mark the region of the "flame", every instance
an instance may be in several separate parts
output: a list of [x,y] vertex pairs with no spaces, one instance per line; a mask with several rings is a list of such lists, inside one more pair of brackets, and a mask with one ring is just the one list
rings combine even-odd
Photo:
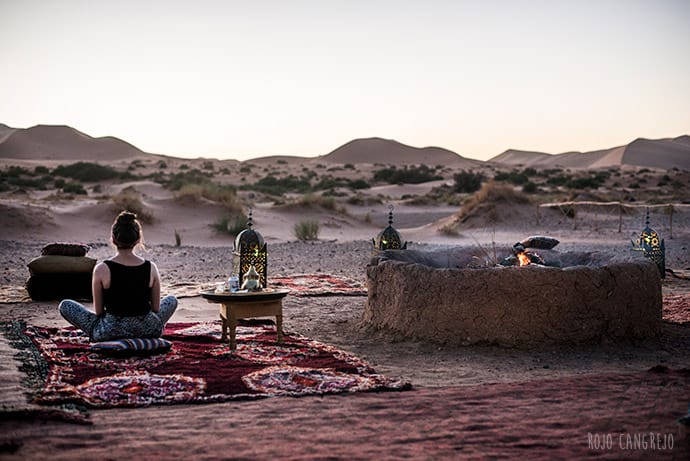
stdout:
[[523,252],[521,252],[517,254],[517,257],[519,261],[519,265],[521,266],[525,266],[530,264],[531,263],[530,258]]

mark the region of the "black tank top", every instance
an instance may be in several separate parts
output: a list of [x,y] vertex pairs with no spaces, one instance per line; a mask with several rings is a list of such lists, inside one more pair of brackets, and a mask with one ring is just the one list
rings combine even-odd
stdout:
[[110,288],[103,290],[103,300],[105,312],[117,316],[137,316],[147,314],[151,309],[151,290],[149,286],[151,273],[151,263],[147,259],[143,264],[136,266],[126,266],[107,259],[104,263],[110,268]]

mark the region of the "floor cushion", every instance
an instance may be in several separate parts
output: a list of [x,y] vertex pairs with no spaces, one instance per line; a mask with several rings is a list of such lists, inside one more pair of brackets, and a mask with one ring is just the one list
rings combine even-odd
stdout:
[[92,295],[91,282],[92,278],[91,273],[48,273],[46,274],[34,274],[29,277],[26,283],[26,289],[32,299],[37,301],[60,300],[64,299],[87,300],[92,300]]
[[78,273],[86,273],[91,274],[95,265],[98,260],[84,256],[44,255],[33,259],[28,264],[30,274]]
[[170,341],[160,338],[127,338],[115,340],[97,342],[90,345],[90,350],[106,355],[122,356],[129,355],[150,355],[169,351],[172,345]]

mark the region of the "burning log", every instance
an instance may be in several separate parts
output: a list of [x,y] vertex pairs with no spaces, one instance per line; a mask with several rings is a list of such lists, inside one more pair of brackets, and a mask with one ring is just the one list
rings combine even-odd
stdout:
[[526,266],[531,264],[546,265],[545,259],[537,253],[526,248],[527,246],[535,248],[551,249],[559,243],[558,240],[547,237],[531,237],[521,242],[516,243],[512,248],[512,254],[504,259],[500,264],[504,266]]

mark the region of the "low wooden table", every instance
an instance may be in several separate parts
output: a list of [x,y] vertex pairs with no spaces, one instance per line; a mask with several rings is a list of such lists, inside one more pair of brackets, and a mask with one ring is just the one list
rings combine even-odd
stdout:
[[222,332],[221,341],[228,341],[228,329],[229,331],[229,343],[231,350],[236,350],[236,328],[238,319],[261,317],[276,317],[277,343],[282,343],[283,336],[282,325],[282,300],[290,291],[286,289],[269,289],[256,292],[226,292],[202,291],[200,295],[210,303],[220,303],[220,316],[222,324]]

